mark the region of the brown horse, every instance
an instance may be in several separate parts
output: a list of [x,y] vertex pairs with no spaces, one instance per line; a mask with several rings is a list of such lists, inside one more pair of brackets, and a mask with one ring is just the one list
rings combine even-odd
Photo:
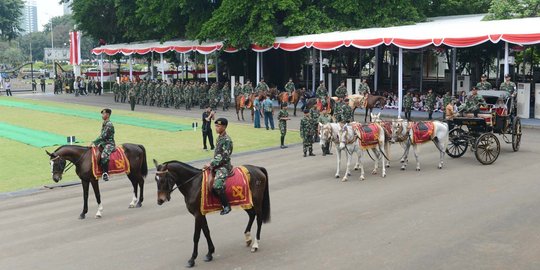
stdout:
[[[157,183],[157,204],[161,205],[171,199],[170,195],[176,186],[180,192],[184,195],[187,209],[195,217],[195,229],[193,238],[194,244],[192,256],[188,261],[187,267],[193,267],[198,254],[198,245],[201,229],[208,243],[208,252],[205,257],[204,261],[212,261],[215,249],[210,234],[206,216],[201,213],[200,208],[201,204],[202,172],[201,170],[179,161],[170,161],[160,164],[154,159],[157,170],[155,179]],[[249,248],[251,244],[251,251],[255,253],[258,249],[262,224],[270,221],[270,203],[268,179],[266,168],[249,165],[245,165],[251,177],[249,185],[252,193],[253,208],[245,210],[249,216],[249,220],[246,228],[244,232],[246,244]],[[255,218],[257,222],[257,231],[256,238],[253,242],[250,232]]]
[[275,100],[279,95],[279,90],[278,92],[277,88],[273,87],[274,88],[269,88],[269,90],[264,93],[266,96],[273,100]]
[[[92,155],[91,147],[87,147],[74,145],[65,145],[58,148],[52,153],[46,152],[49,155],[52,169],[52,177],[55,182],[59,182],[62,178],[63,173],[74,165],[76,169],[77,174],[81,180],[83,191],[83,210],[78,219],[84,219],[88,210],[88,201],[89,185],[92,184],[98,206],[98,210],[95,217],[101,219],[103,207],[101,201],[98,180],[94,176],[92,170]],[[135,144],[126,143],[122,144],[125,154],[129,161],[130,167],[130,173],[127,175],[133,186],[133,198],[128,208],[141,207],[144,199],[143,193],[144,183],[144,177],[146,177],[148,171],[146,161],[146,152],[144,146]],[[66,161],[73,163],[67,170],[66,168]],[[140,197],[137,199],[137,191],[140,187]]]
[[296,114],[297,106],[301,98],[304,94],[306,90],[296,89],[289,95],[288,92],[284,91],[278,94],[278,102],[281,108],[281,104],[285,102],[289,103],[294,105],[294,116],[296,116]]
[[353,121],[354,119],[354,114],[356,109],[359,108],[364,108],[365,104],[365,102],[364,95],[358,94],[348,95],[349,101],[349,106],[351,107],[353,114]]
[[381,110],[383,110],[386,103],[386,98],[383,96],[373,95],[369,94],[371,95],[368,95],[366,104],[365,109],[365,118],[364,122],[367,123],[367,118],[369,115],[370,121],[371,122],[372,121],[371,114],[374,108],[378,105],[380,106]]
[[236,106],[236,112],[238,120],[240,120],[240,113],[242,117],[242,121],[245,121],[243,113],[245,109],[249,109],[251,112],[251,120],[253,123],[254,119],[253,102],[254,102],[256,94],[255,93],[251,93],[248,98],[247,102],[242,102],[242,97],[244,97],[243,93],[237,96],[235,102]]

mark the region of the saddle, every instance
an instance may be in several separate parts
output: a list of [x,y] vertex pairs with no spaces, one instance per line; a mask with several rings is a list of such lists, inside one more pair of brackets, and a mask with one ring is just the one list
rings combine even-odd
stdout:
[[417,123],[413,123],[411,128],[413,132],[413,143],[416,144],[420,144],[431,140],[433,137],[435,129],[433,122],[415,122]]
[[[244,209],[249,209],[253,207],[252,195],[249,184],[250,184],[250,172],[243,166],[233,168],[231,175],[228,176],[225,182],[225,193],[228,199],[230,206],[235,206]],[[203,215],[222,210],[222,205],[220,199],[212,191],[211,184],[213,184],[214,176],[212,170],[207,170],[203,172],[203,176],[201,188],[201,206],[200,210]]]
[[326,109],[328,113],[329,112],[331,111],[331,102],[330,97],[326,97],[326,108],[323,108],[322,102],[320,98],[317,98],[316,108],[320,111],[323,111],[321,110]]
[[[109,158],[109,168],[108,173],[109,175],[116,174],[124,173],[129,174],[130,172],[130,164],[128,159],[125,154],[124,150],[122,146],[117,146],[111,154]],[[100,179],[103,172],[100,165],[101,149],[98,147],[92,147],[92,172],[95,178],[96,179]]]
[[290,102],[290,98],[292,97],[290,97],[288,92],[283,92],[281,101],[282,103],[289,102]]
[[359,141],[360,146],[363,150],[375,148],[379,143],[379,127],[374,123],[368,124],[364,124],[356,123],[352,125],[354,129],[360,140]]

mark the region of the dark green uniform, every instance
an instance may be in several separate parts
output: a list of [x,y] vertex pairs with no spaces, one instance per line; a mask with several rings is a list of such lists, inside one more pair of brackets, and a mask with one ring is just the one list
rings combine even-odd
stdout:
[[307,152],[309,151],[310,155],[312,155],[313,150],[312,146],[315,133],[315,129],[314,129],[311,117],[308,115],[303,115],[305,116],[301,119],[300,126],[300,135],[303,140],[303,149],[304,157],[305,157]]
[[506,82],[501,83],[499,90],[504,91],[506,91],[508,94],[509,95],[513,94],[516,89],[516,85],[515,83],[510,81],[508,82],[504,81]]
[[341,99],[345,98],[347,95],[347,90],[345,86],[339,86],[336,90],[336,96]]
[[293,82],[288,82],[285,86],[285,90],[287,91],[290,96],[295,89],[295,86]]
[[478,116],[478,111],[479,113],[480,106],[487,106],[487,105],[484,99],[480,94],[475,94],[477,95],[472,95],[468,96],[464,104],[463,104],[459,107],[458,111],[468,113],[473,112],[475,117]]
[[326,107],[327,105],[327,100],[328,92],[325,86],[321,84],[316,90],[316,96],[321,100],[323,107]]
[[407,93],[404,98],[403,103],[403,105],[405,113],[405,117],[409,122],[411,119],[411,113],[413,105],[413,98],[411,94],[409,93]]
[[115,132],[113,124],[110,120],[107,120],[102,123],[102,127],[100,135],[93,141],[94,145],[102,148],[101,157],[101,165],[104,172],[107,172],[109,161],[110,154],[114,151],[115,147],[114,134]]
[[435,95],[432,93],[428,93],[426,96],[425,102],[425,106],[426,110],[428,113],[428,119],[431,120],[432,118],[432,114],[434,110],[435,104]]
[[368,84],[369,83],[365,83],[363,82],[358,86],[357,93],[360,94],[364,94],[362,95],[370,94],[370,88]]
[[233,151],[233,143],[230,137],[226,134],[225,134],[218,137],[215,149],[214,156],[210,163],[211,166],[215,173],[215,179],[214,183],[213,188],[217,190],[223,190],[227,176],[232,172],[232,167],[230,157]]
[[481,82],[477,83],[476,88],[477,86],[478,90],[490,90],[492,89],[492,85],[487,81],[483,82]]

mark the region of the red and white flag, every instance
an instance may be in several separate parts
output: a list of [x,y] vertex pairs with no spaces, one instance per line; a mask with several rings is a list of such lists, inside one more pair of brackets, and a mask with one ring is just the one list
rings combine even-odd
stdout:
[[80,44],[81,38],[81,34],[80,30],[75,32],[70,32],[70,64],[73,65],[80,65],[82,61],[81,58],[81,51]]

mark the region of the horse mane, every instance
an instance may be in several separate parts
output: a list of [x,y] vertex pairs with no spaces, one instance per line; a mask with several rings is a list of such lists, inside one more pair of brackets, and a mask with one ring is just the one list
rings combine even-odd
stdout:
[[70,147],[82,149],[84,148],[85,149],[90,148],[87,146],[71,145],[63,145],[59,147],[55,150],[54,150],[53,154],[54,153],[60,150],[65,147]]
[[188,170],[191,170],[195,172],[199,172],[202,170],[186,163],[176,160],[172,160],[170,161],[165,162],[161,165],[177,164],[182,166],[187,167]]

